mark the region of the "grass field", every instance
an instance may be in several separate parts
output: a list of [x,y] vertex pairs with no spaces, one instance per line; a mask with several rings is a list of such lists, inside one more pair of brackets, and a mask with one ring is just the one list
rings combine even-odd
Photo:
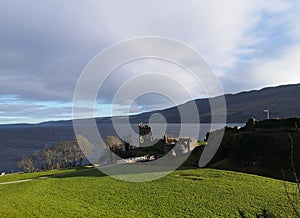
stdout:
[[[94,169],[82,171],[84,168],[62,171],[58,170],[40,173],[9,175],[0,177],[0,183],[15,180],[33,178],[40,176],[49,176],[49,178],[30,181],[21,183],[0,185],[0,217],[7,217],[240,217],[238,210],[245,212],[246,217],[253,217],[265,209],[277,217],[296,217],[285,193],[283,181],[258,176],[226,171],[207,169],[178,170],[159,180],[143,183],[131,183],[117,180],[107,176]],[[288,191],[295,194],[295,184],[287,183]],[[65,175],[56,175],[65,172],[70,173]]]

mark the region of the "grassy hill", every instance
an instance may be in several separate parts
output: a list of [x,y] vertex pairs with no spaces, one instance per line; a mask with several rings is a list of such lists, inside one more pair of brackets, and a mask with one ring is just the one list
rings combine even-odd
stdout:
[[[283,181],[247,174],[209,169],[178,170],[159,180],[143,183],[132,183],[116,180],[103,174],[97,170],[80,168],[66,171],[52,171],[39,173],[10,175],[0,177],[0,183],[15,180],[33,178],[41,176],[49,176],[49,178],[42,178],[22,183],[0,184],[0,217],[240,217],[239,211],[244,213],[246,217],[253,217],[264,209],[278,217],[294,217],[293,211],[285,192]],[[288,192],[295,193],[295,183],[286,183]]]

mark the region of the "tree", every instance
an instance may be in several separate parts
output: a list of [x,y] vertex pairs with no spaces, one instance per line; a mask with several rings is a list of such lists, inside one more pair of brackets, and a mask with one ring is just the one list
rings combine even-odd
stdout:
[[33,163],[35,167],[35,171],[44,170],[44,169],[48,169],[47,166],[46,162],[44,158],[43,151],[35,151],[33,155],[31,156],[32,158]]
[[107,145],[109,149],[113,151],[113,150],[117,149],[121,149],[122,147],[122,143],[120,139],[118,137],[110,135],[111,136],[107,136],[105,140],[106,147]]
[[55,164],[55,160],[57,155],[56,149],[52,148],[48,148],[43,151],[43,155],[47,165],[47,169],[54,169]]
[[65,165],[65,167],[74,167],[76,164],[77,159],[75,145],[74,141],[64,141],[60,143],[59,146],[61,146],[62,151],[63,155],[63,161]]
[[88,139],[82,135],[76,135],[76,138],[77,140],[75,144],[76,146],[76,153],[80,162],[80,167],[82,164],[82,162],[86,155],[92,154],[92,153],[94,149],[94,145],[88,141]]
[[51,147],[47,147],[41,151],[36,151],[33,155],[26,157],[19,161],[18,167],[22,168],[25,172],[31,172],[35,171],[53,169],[57,168],[58,169],[63,167],[66,168],[71,167],[75,167],[78,162],[81,166],[86,154],[91,154],[93,150],[93,146],[83,135],[78,135],[76,140],[71,140],[63,141],[56,145]]
[[61,167],[65,166],[63,160],[64,160],[63,151],[62,147],[58,145],[57,145],[53,147],[53,150],[55,150],[55,154],[54,161],[55,167],[56,169],[60,169]]
[[47,161],[48,165],[52,168],[59,168],[64,167],[64,168],[77,166],[76,165],[76,163],[79,159],[78,150],[78,146],[76,141],[67,140],[61,142],[57,145],[46,150],[45,151],[45,158]]
[[18,167],[22,168],[24,171],[25,172],[31,172],[35,171],[35,166],[33,160],[31,156],[27,156],[29,157],[26,157],[20,160],[18,164]]

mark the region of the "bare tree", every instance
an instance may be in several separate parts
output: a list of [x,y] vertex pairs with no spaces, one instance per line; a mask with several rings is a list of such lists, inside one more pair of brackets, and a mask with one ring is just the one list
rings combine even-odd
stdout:
[[74,141],[63,141],[65,142],[61,142],[61,144],[63,147],[65,157],[67,165],[69,166],[67,167],[74,167],[76,164],[77,159],[75,145]]
[[[19,161],[18,166],[26,172],[31,172],[35,171],[53,169],[57,168],[58,169],[63,167],[66,168],[70,167],[74,167],[78,164],[82,165],[83,159],[85,158],[85,154],[90,154],[93,150],[93,145],[83,136],[79,135],[76,140],[70,141],[72,140],[64,141],[60,142],[57,146],[47,147],[42,151],[36,151],[32,156],[26,157]],[[79,142],[78,144],[77,139]],[[80,147],[79,145],[80,142]]]
[[119,149],[122,147],[122,143],[120,139],[118,137],[110,135],[111,136],[107,136],[105,140],[106,147],[107,146],[108,146],[110,150]]
[[47,169],[54,169],[55,160],[56,154],[56,150],[52,148],[48,148],[43,151],[43,155],[47,165]]
[[80,161],[80,167],[82,164],[84,157],[85,159],[85,155],[93,154],[92,153],[94,149],[94,145],[88,141],[88,139],[82,135],[78,135],[76,136],[77,140],[75,144],[75,147],[78,158]]
[[35,171],[39,171],[42,170],[47,169],[47,165],[43,155],[43,151],[35,151],[33,155],[31,156],[33,161],[33,163],[35,167]]
[[35,168],[33,160],[31,156],[27,156],[29,157],[26,157],[20,160],[18,164],[18,167],[22,168],[25,172],[31,172],[35,171]]

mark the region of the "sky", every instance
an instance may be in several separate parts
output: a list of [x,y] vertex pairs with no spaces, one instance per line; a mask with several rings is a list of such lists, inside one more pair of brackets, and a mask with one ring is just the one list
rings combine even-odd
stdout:
[[[149,36],[165,37],[180,41],[193,48],[208,62],[216,74],[224,93],[235,93],[246,90],[258,89],[269,86],[300,83],[300,12],[300,1],[278,0],[231,0],[221,1],[213,0],[163,1],[153,0],[149,1],[143,0],[112,1],[96,0],[40,0],[0,0],[0,123],[37,123],[50,120],[63,120],[72,118],[72,102],[76,84],[87,64],[102,50],[122,41],[138,37]],[[105,116],[135,113],[173,106],[173,102],[166,96],[150,93],[132,101],[122,98],[112,104],[114,96],[120,87],[129,80],[140,73],[151,72],[162,72],[179,78],[191,90],[193,98],[205,98],[205,93],[194,84],[192,79],[176,66],[157,60],[141,60],[120,67],[113,72],[99,91],[95,108],[95,116]],[[178,93],[179,103],[192,100],[181,94],[177,86],[167,86],[167,92]],[[167,81],[158,79],[155,83],[162,87]]]

